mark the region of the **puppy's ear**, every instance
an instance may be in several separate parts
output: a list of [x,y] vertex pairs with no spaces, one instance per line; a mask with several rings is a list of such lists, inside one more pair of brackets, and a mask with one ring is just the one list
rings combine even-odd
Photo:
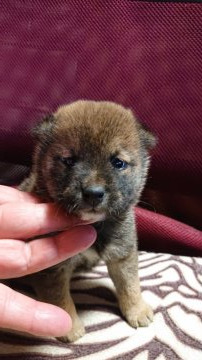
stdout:
[[39,141],[43,141],[49,138],[52,132],[53,126],[54,126],[55,118],[53,114],[50,114],[45,117],[33,128],[32,133],[33,137],[37,140]]
[[136,117],[131,109],[127,109],[129,112],[131,116],[131,113],[133,117],[137,127],[137,131],[138,130],[141,143],[142,146],[148,150],[149,150],[153,149],[156,145],[157,143],[157,139],[155,135],[150,132],[150,131],[145,125],[141,123],[137,117]]
[[157,139],[155,135],[150,132],[145,125],[142,125],[138,120],[137,124],[139,132],[140,140],[142,144],[147,150],[151,150],[152,149],[156,146],[157,142]]

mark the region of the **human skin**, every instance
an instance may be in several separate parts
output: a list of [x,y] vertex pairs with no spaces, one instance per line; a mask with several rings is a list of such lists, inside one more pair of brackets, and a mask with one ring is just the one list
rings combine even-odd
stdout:
[[[0,186],[0,279],[7,279],[19,277],[40,271],[56,264],[86,249],[92,245],[96,238],[96,232],[92,226],[81,221],[75,217],[67,215],[62,212],[52,204],[41,203],[36,197],[18,190],[4,186]],[[37,301],[15,291],[4,284],[0,282],[0,327],[26,332],[36,335],[53,336],[61,336],[65,334],[70,330],[72,325],[70,316],[63,310],[56,306]],[[59,230],[64,230],[57,235],[50,237],[37,239],[27,242],[26,239],[35,236],[50,233]]]

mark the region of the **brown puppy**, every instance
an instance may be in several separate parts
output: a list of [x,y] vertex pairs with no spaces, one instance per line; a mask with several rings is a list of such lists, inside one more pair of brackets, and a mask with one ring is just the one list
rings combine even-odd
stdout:
[[93,219],[98,235],[95,244],[88,250],[59,265],[45,271],[33,275],[34,286],[41,299],[59,306],[66,310],[71,315],[73,322],[72,330],[63,340],[75,341],[85,333],[84,327],[77,314],[70,292],[69,285],[72,273],[79,266],[92,266],[101,258],[106,262],[109,273],[115,285],[121,311],[131,326],[135,327],[148,325],[152,319],[152,310],[142,299],[138,275],[137,237],[134,220],[133,207],[138,201],[145,182],[149,164],[148,149],[153,147],[156,139],[138,123],[130,110],[111,102],[79,101],[68,105],[62,106],[52,115],[46,118],[35,128],[34,133],[37,140],[31,174],[21,185],[21,190],[37,193],[44,200],[55,202],[63,207],[65,211],[76,215],[85,220]]

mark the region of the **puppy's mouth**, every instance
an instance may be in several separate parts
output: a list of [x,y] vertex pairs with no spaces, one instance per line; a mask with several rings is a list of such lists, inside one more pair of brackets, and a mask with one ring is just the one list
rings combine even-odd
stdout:
[[78,211],[78,216],[84,221],[88,221],[93,223],[102,221],[106,219],[106,213],[103,211],[99,211],[99,212],[92,208],[93,209],[83,209]]
[[77,216],[82,220],[91,223],[100,222],[106,219],[108,211],[107,212],[108,206],[108,195],[103,190],[101,186],[96,186],[89,187],[82,191],[82,193],[77,196],[72,195],[70,196],[64,196],[61,203],[62,203],[66,210],[69,214],[73,214]]
[[68,202],[68,204],[62,202],[62,205],[68,214],[71,214],[76,216],[80,218],[81,220],[86,221],[90,223],[99,222],[105,220],[107,216],[107,212],[106,209],[102,208],[99,208],[94,206],[90,206],[86,204],[79,204]]

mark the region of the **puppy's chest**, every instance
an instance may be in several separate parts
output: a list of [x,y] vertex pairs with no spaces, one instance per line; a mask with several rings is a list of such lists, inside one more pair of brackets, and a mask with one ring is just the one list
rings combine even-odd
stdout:
[[117,226],[112,222],[103,221],[105,222],[101,222],[93,224],[97,232],[97,238],[95,242],[88,251],[88,249],[85,253],[86,259],[88,256],[91,263],[92,258],[103,259],[101,260],[107,261],[112,260],[116,258],[122,258],[123,254],[127,254],[131,249],[132,242],[125,236],[125,232],[123,226]]
[[109,235],[111,235],[110,229],[106,229],[106,227],[104,223],[103,222],[99,222],[91,225],[96,229],[97,234],[97,238],[94,244],[88,249],[79,255],[79,258],[76,259],[77,267],[81,265],[85,267],[86,268],[90,268],[93,266],[101,259],[105,260],[105,256],[109,251],[110,246],[113,242],[113,237]]
[[97,232],[97,238],[95,242],[91,247],[99,256],[100,257],[102,258],[105,252],[110,245],[111,244],[113,243],[113,231],[114,226],[111,225],[111,226],[105,222],[98,222],[94,224],[92,224],[96,230]]

